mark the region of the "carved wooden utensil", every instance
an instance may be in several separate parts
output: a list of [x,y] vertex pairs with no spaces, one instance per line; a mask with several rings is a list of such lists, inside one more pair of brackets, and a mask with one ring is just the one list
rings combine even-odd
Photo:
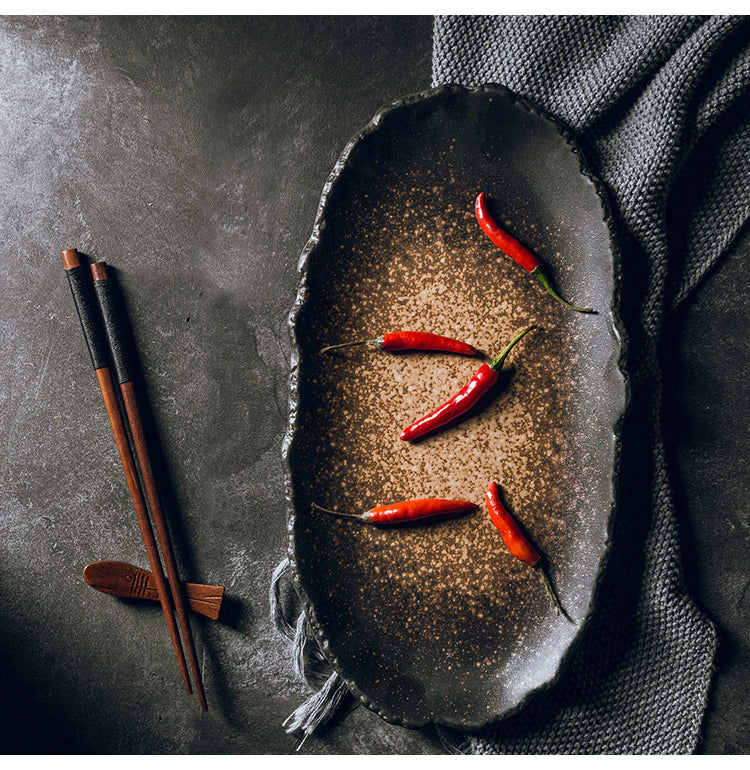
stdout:
[[[159,601],[157,588],[152,574],[148,571],[130,564],[118,561],[99,561],[86,566],[83,573],[84,581],[97,590],[104,593],[124,598]],[[190,610],[214,620],[218,620],[225,590],[223,586],[197,584],[186,582],[183,586]]]

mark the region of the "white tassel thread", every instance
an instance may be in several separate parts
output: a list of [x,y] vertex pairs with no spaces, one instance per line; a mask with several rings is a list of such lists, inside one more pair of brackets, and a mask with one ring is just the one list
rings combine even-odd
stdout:
[[303,732],[304,736],[297,748],[298,751],[309,736],[330,721],[349,698],[350,692],[344,681],[335,671],[327,675],[318,670],[327,662],[317,642],[309,632],[309,624],[305,611],[301,609],[294,624],[284,615],[281,598],[280,583],[290,569],[289,559],[285,557],[273,572],[269,594],[271,617],[278,631],[292,642],[292,661],[294,670],[297,677],[312,687],[320,688],[295,710],[283,723],[287,733]]

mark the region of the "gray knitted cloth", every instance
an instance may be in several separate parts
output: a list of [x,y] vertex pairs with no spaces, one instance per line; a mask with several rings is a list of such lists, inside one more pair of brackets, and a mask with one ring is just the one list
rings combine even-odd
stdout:
[[501,83],[563,120],[574,132],[591,169],[608,187],[621,249],[622,317],[629,339],[627,366],[632,388],[632,409],[623,438],[623,485],[610,562],[600,596],[601,605],[561,680],[519,714],[469,740],[473,753],[691,753],[698,744],[716,646],[715,631],[687,596],[683,585],[677,524],[660,428],[661,382],[658,347],[665,318],[726,250],[750,215],[750,20],[736,17],[609,17],[437,17],[434,28],[433,85]]
[[[631,387],[631,409],[623,431],[620,502],[613,529],[611,555],[598,596],[597,609],[560,679],[518,713],[479,734],[466,737],[466,750],[478,754],[673,754],[693,752],[698,744],[716,649],[715,630],[690,599],[683,585],[677,521],[660,427],[661,400],[660,337],[666,317],[721,257],[750,216],[750,20],[740,17],[461,17],[437,17],[434,28],[433,85],[501,83],[554,115],[572,128],[592,172],[606,184],[620,246],[621,317],[628,335],[627,369]],[[289,730],[309,735],[336,715],[349,695],[342,680],[327,668],[288,585],[288,561],[274,572],[271,589],[272,613],[278,628],[293,641],[295,669],[317,692],[291,716]]]

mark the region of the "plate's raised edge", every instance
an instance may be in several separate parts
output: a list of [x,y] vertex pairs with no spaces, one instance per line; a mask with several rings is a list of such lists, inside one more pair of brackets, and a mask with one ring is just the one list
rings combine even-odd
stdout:
[[615,452],[612,477],[612,506],[608,516],[605,539],[589,606],[576,635],[563,655],[553,676],[545,683],[531,690],[513,707],[481,723],[441,721],[434,720],[439,725],[468,732],[476,731],[520,712],[530,700],[551,687],[558,681],[585,633],[597,605],[597,600],[609,560],[614,522],[618,507],[622,448],[622,426],[630,410],[631,392],[626,367],[628,337],[620,316],[622,281],[622,265],[615,231],[616,227],[605,185],[589,169],[583,154],[572,132],[563,121],[500,84],[486,83],[471,87],[455,84],[447,84],[404,96],[380,108],[367,125],[358,131],[348,142],[324,184],[311,235],[301,253],[298,264],[299,285],[295,300],[288,316],[288,322],[292,343],[290,375],[289,421],[282,445],[282,457],[285,463],[285,496],[287,507],[287,547],[293,582],[318,644],[329,663],[360,702],[388,722],[411,728],[425,728],[432,720],[414,721],[386,712],[357,687],[356,683],[341,674],[341,667],[329,648],[325,634],[316,617],[314,608],[302,585],[297,572],[294,541],[295,508],[291,466],[295,440],[299,402],[299,366],[300,350],[295,331],[297,318],[304,306],[308,295],[306,280],[310,257],[316,250],[326,226],[325,215],[328,200],[354,148],[369,135],[376,131],[385,116],[414,104],[452,94],[486,94],[508,99],[552,124],[578,159],[580,173],[592,183],[602,208],[602,218],[607,227],[613,261],[613,295],[608,318],[610,332],[618,346],[617,366],[611,370],[613,376],[619,376],[623,390],[623,408],[612,426]]

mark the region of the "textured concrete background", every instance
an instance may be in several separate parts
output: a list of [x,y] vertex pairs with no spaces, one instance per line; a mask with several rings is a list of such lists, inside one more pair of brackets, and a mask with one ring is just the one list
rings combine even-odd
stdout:
[[[281,444],[286,425],[289,340],[285,319],[295,297],[297,258],[310,233],[322,185],[346,142],[385,102],[430,86],[431,18],[234,18],[0,17],[0,229],[3,233],[0,358],[0,686],[0,748],[6,753],[294,753],[297,743],[280,725],[307,693],[292,675],[285,644],[268,624],[268,578],[285,550]],[[673,399],[668,409],[675,478],[680,498],[691,587],[722,630],[723,646],[702,750],[708,753],[748,753],[750,661],[747,403],[749,301],[740,280],[750,247],[747,238],[674,321],[666,353]],[[227,586],[226,615],[221,622],[193,621],[210,707],[204,716],[184,691],[159,609],[98,594],[81,580],[88,562],[111,559],[147,564],[108,423],[63,272],[60,251],[71,246],[116,268],[140,351],[149,404],[167,480],[166,497],[182,577]],[[324,737],[305,742],[305,753],[424,754],[443,752],[433,731],[407,732],[359,708]]]

